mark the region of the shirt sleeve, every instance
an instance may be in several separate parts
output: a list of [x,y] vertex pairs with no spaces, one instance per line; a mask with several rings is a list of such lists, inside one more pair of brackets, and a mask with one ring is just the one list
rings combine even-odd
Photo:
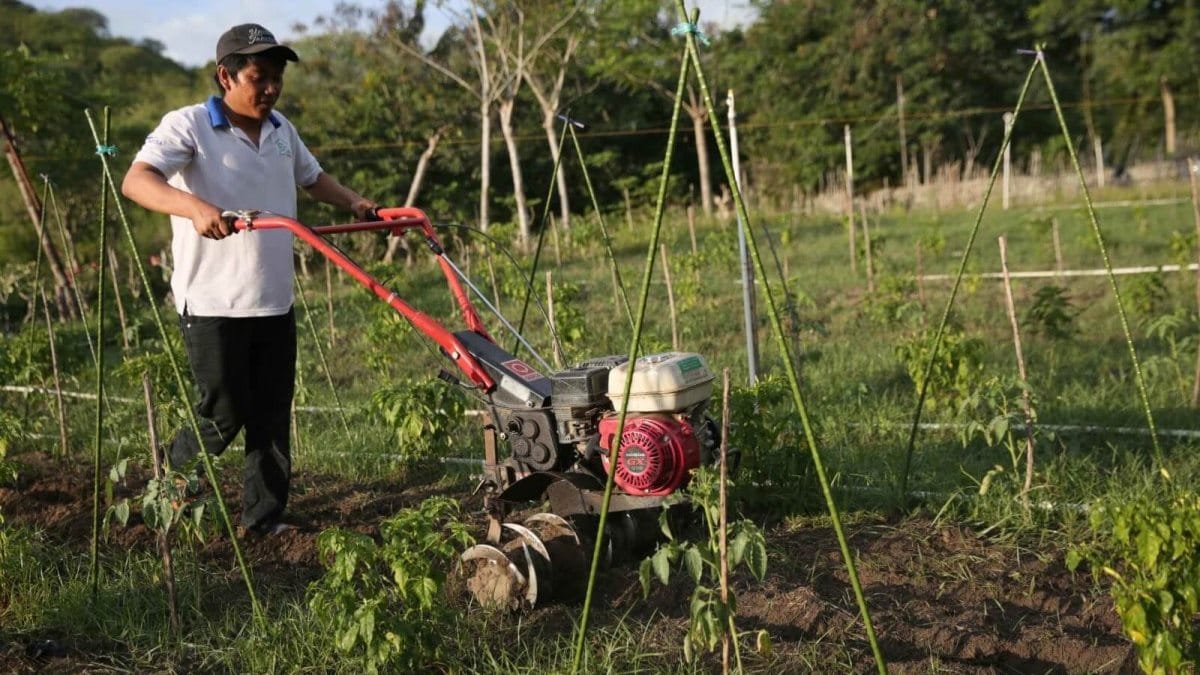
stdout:
[[181,111],[173,111],[165,115],[155,130],[148,136],[133,161],[146,163],[158,169],[165,177],[169,178],[185,168],[195,157],[196,148],[194,136],[187,118]]
[[314,184],[322,172],[322,168],[293,127],[292,131],[294,139],[293,145],[297,149],[294,153],[294,171],[296,183],[302,187],[308,187]]

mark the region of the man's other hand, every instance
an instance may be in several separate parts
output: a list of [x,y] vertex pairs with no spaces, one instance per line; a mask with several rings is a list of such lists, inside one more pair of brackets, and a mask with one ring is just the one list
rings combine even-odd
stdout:
[[356,219],[360,221],[364,221],[368,220],[369,212],[373,211],[379,207],[374,201],[361,197],[351,203],[351,209]]

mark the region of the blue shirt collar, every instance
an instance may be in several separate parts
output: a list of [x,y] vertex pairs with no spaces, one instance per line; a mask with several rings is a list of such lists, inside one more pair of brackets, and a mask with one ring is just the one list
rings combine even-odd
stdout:
[[[222,99],[215,95],[211,95],[205,103],[211,124],[213,128],[217,128],[231,126],[225,114],[222,104]],[[278,128],[282,124],[276,115],[273,111],[268,118],[274,128]]]

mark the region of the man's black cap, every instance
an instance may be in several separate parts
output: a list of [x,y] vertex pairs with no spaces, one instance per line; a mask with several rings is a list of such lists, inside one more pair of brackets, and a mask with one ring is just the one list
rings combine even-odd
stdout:
[[259,24],[250,23],[233,26],[219,38],[216,49],[216,60],[218,64],[227,56],[233,54],[257,54],[272,50],[279,50],[286,60],[295,62],[299,60],[296,52],[286,45],[279,44],[271,32]]

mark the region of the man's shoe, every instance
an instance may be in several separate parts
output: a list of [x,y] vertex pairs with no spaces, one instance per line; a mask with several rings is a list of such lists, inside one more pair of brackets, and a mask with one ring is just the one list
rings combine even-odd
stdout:
[[298,526],[288,523],[278,519],[268,519],[268,520],[249,526],[240,525],[237,529],[239,538],[264,538],[276,536],[288,531],[300,529]]

